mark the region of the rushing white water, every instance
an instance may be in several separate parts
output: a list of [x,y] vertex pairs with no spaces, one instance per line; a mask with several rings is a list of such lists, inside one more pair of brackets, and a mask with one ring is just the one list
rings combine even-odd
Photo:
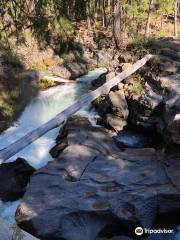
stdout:
[[[27,106],[25,110],[22,114],[15,126],[9,128],[4,134],[0,135],[0,149],[7,147],[7,146],[20,138],[29,132],[35,129],[55,116],[60,112],[69,106],[84,93],[87,92],[90,86],[90,81],[96,78],[107,70],[103,68],[101,68],[91,72],[87,75],[78,79],[78,84],[70,84],[60,85],[49,89],[49,90],[41,92],[38,97],[33,100],[29,106]],[[56,128],[49,132],[21,151],[11,158],[9,161],[14,161],[18,157],[22,157],[26,159],[31,165],[37,169],[47,164],[48,161],[53,160],[49,154],[50,148],[54,145],[57,134],[58,134],[59,128]],[[88,114],[89,111],[81,110],[81,114]]]
[[[69,84],[61,85],[51,88],[46,91],[41,92],[38,97],[33,100],[26,108],[15,125],[11,127],[0,136],[0,150],[6,147],[10,144],[22,137],[29,132],[35,129],[55,116],[73,103],[77,99],[83,94],[89,90],[90,86],[90,82],[95,79],[103,73],[106,72],[106,68],[99,68],[82,77],[78,79],[76,84]],[[49,151],[54,144],[60,128],[56,128],[46,134],[24,149],[7,161],[13,161],[17,159],[17,157],[22,157],[26,159],[29,163],[31,165],[37,169],[47,164],[47,162],[53,160],[49,153]],[[5,219],[10,222],[14,222],[14,215],[17,207],[20,201],[16,201],[14,202],[0,203],[0,217]],[[93,113],[88,111],[88,106],[86,109],[82,109],[78,114],[87,116],[91,120],[93,120]]]

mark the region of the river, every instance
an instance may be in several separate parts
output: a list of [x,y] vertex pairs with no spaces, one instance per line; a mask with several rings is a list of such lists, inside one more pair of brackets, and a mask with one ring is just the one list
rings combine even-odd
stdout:
[[[16,123],[2,134],[0,136],[0,149],[7,147],[7,146],[20,138],[29,132],[40,126],[54,117],[60,112],[69,106],[77,99],[83,94],[87,92],[90,89],[92,80],[98,78],[102,73],[106,72],[106,68],[99,68],[82,77],[77,80],[77,83],[73,84],[65,84],[56,86],[49,89],[45,91],[40,92],[38,96],[27,106]],[[52,161],[53,159],[49,153],[49,151],[55,144],[55,140],[59,132],[59,128],[57,128],[52,130],[43,136],[8,160],[9,161],[15,161],[18,157],[22,157],[26,159],[30,165],[37,169],[41,168],[41,167],[46,165],[48,161]],[[21,200],[16,200],[18,201],[4,203],[0,202],[0,217],[6,220],[11,223],[15,223],[15,212]],[[96,113],[87,106],[86,108],[78,112],[78,114],[88,117],[92,124],[95,124]],[[137,140],[133,134],[127,135],[127,132],[124,137],[123,136],[124,141],[134,145]],[[180,231],[178,228],[176,233],[172,240],[180,240]],[[159,236],[159,240],[170,239]],[[122,236],[121,240],[129,238],[123,237]],[[150,238],[153,240],[155,238]]]
[[[60,112],[64,110],[83,94],[89,90],[91,86],[91,81],[99,77],[99,76],[107,71],[105,68],[99,68],[95,70],[90,72],[86,75],[77,79],[76,84],[64,84],[53,87],[45,91],[40,92],[38,96],[27,106],[16,123],[2,134],[0,136],[0,149],[7,147],[7,146],[25,135],[29,132],[35,129],[40,126],[54,117]],[[18,153],[7,161],[15,161],[19,157],[25,158],[27,162],[35,168],[38,169],[45,165],[53,159],[49,153],[49,151],[55,144],[55,140],[59,132],[59,128],[57,128],[52,130]],[[4,203],[0,202],[0,217],[12,223],[15,221],[14,217],[16,209],[21,200],[16,201]],[[79,111],[78,114],[88,117],[92,124],[96,124],[94,120],[96,113],[91,110],[90,112],[88,105],[86,108]]]

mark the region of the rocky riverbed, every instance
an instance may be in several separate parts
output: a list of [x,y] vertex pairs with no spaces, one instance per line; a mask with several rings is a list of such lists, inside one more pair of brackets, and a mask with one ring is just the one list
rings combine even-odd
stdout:
[[[157,134],[157,139],[159,136],[160,145],[164,145],[165,149],[169,145],[176,145],[178,149],[180,138],[180,61],[180,44],[177,42],[170,41],[161,41],[162,47],[156,50],[156,54],[154,57],[146,66],[141,69],[134,75],[126,79],[115,88],[107,95],[99,98],[93,103],[100,116],[98,123],[102,124],[103,126],[110,127],[116,131],[121,131],[127,125],[137,130],[137,129],[143,132],[153,132]],[[116,74],[120,71],[132,64],[134,60],[128,52],[119,57],[119,65],[116,70]],[[109,73],[104,80],[104,82],[109,81]],[[164,45],[169,47],[163,48]],[[159,46],[160,43],[155,43]]]
[[[104,237],[111,237],[125,234],[135,238],[134,232],[135,226],[141,226],[149,228],[156,228],[161,217],[165,220],[162,226],[172,228],[173,224],[177,224],[180,218],[179,212],[180,208],[180,189],[179,172],[180,170],[179,155],[172,155],[166,156],[157,152],[152,148],[126,149],[122,152],[116,145],[112,137],[112,133],[104,129],[91,126],[86,118],[76,117],[69,120],[64,131],[63,138],[58,139],[57,148],[61,149],[56,159],[45,167],[37,171],[31,178],[29,186],[16,213],[16,219],[20,227],[41,239],[66,239],[70,240],[81,239],[95,239],[99,236]],[[173,221],[170,226],[168,225],[169,215]],[[60,148],[64,143],[66,147]]]
[[[157,240],[178,240],[177,229],[180,224],[180,183],[179,179],[180,165],[179,141],[180,137],[180,94],[179,49],[175,42],[170,42],[168,49],[160,49],[157,56],[145,67],[135,75],[127,79],[111,90],[109,94],[103,96],[95,101],[92,105],[99,111],[98,126],[92,126],[86,117],[75,116],[68,120],[63,130],[56,140],[56,145],[49,151],[54,160],[33,173],[34,169],[27,165],[28,176],[24,178],[23,172],[19,171],[15,177],[16,169],[11,171],[5,169],[11,177],[8,179],[14,188],[18,184],[20,196],[24,195],[16,213],[16,219],[19,226],[26,231],[43,240],[54,240],[58,239],[77,240],[111,239],[126,240],[138,239]],[[92,85],[93,89],[107,81],[130,65],[134,61],[130,53],[123,53],[116,58],[115,72],[110,72],[93,81]],[[153,229],[166,228],[175,231],[171,235],[163,234],[149,236],[144,234],[139,239],[134,232],[137,226]],[[23,178],[23,184],[19,187],[19,180]],[[19,198],[15,190],[15,199]],[[15,183],[11,180],[18,178]],[[8,184],[5,190],[9,191]],[[26,186],[30,178],[30,183]],[[1,191],[3,197],[4,190]]]

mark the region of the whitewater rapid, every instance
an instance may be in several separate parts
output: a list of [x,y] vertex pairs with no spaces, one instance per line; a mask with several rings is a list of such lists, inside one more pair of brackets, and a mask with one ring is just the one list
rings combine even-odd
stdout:
[[[40,92],[38,96],[32,100],[32,101],[25,109],[16,123],[2,134],[0,136],[0,150],[6,147],[10,144],[16,141],[25,135],[29,132],[37,128],[48,121],[54,117],[69,106],[82,95],[90,90],[91,85],[91,81],[97,78],[108,70],[104,68],[99,68],[78,79],[75,84],[68,84],[60,85],[51,88],[45,91]],[[55,145],[55,141],[57,136],[59,132],[59,128],[57,128],[52,130],[18,153],[8,160],[8,162],[14,161],[19,157],[23,158],[32,166],[37,169],[38,169],[46,165],[48,162],[54,160],[49,153],[49,150]],[[20,202],[20,200],[13,202],[8,202],[4,203],[0,202],[0,217],[12,223],[15,221],[14,217],[16,209]],[[88,117],[91,122],[95,124],[94,120],[96,116],[94,111],[89,111],[89,105],[85,108],[78,112],[78,114]]]
[[[96,78],[107,70],[103,68],[100,68],[91,72],[87,75],[78,79],[76,84],[69,84],[61,85],[54,87],[42,92],[27,106],[17,122],[0,136],[0,150],[6,147],[10,144],[21,138],[29,132],[37,128],[48,121],[54,117],[59,113],[69,106],[83,94],[87,92],[90,88],[90,81]],[[41,167],[46,165],[48,161],[53,160],[49,153],[50,148],[55,144],[55,140],[59,131],[59,127],[49,132],[21,151],[7,161],[13,161],[19,157],[25,158],[28,163],[37,169]],[[86,109],[82,109],[79,114],[88,116],[92,120],[93,116],[92,112],[90,113],[87,106]]]

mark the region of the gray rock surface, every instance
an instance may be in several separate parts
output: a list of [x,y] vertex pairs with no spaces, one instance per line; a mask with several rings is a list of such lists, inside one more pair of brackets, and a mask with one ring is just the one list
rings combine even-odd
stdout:
[[24,192],[25,194],[26,187],[29,181],[30,177],[33,173],[36,170],[28,164],[24,159],[19,158],[15,161],[10,163],[5,163],[1,165],[0,166],[0,199],[3,201],[13,201],[23,196]]
[[171,49],[167,47],[168,48],[165,48],[161,49],[160,54],[171,58],[171,59],[175,61],[179,61],[180,59],[180,50],[178,49],[179,50]]
[[125,121],[122,117],[121,119],[120,117],[113,114],[107,114],[106,116],[106,120],[109,126],[110,126],[117,132],[121,131],[127,124],[126,119]]
[[109,94],[109,98],[112,105],[112,107],[114,111],[115,112],[116,112],[118,116],[122,117],[123,119],[127,120],[129,113],[127,102],[125,97],[123,89],[113,92],[112,90]]
[[113,58],[112,54],[111,54],[108,52],[104,50],[99,50],[94,53],[97,60],[97,64],[101,66],[107,66],[111,65],[113,59],[111,58]]
[[28,233],[23,231],[15,225],[11,225],[3,220],[0,219],[0,239],[3,240],[38,240],[38,239],[29,234]]
[[162,88],[164,89],[164,106],[163,117],[165,125],[165,127],[164,127],[166,131],[170,137],[172,142],[176,144],[180,144],[180,74],[175,74],[177,75],[170,75],[165,77],[161,77],[158,79]]
[[136,99],[133,95],[129,98],[127,97],[128,104],[129,108],[129,120],[132,125],[136,126],[140,126],[146,129],[147,128],[155,128],[156,124],[161,121],[159,114],[162,110],[163,98],[162,96],[156,93],[150,88],[148,87],[146,94],[139,96]]
[[127,102],[124,94],[123,87],[123,83],[119,89],[120,90],[115,89],[112,91],[110,91],[109,95],[105,96],[106,97],[101,97],[94,101],[93,105],[96,109],[101,117],[100,121],[99,122],[100,125],[104,125],[112,128],[116,131],[121,131],[127,124],[127,120],[129,113]]
[[116,75],[114,71],[112,72],[106,73],[101,75],[101,76],[96,79],[95,79],[91,82],[92,88],[92,90],[96,89],[101,86],[106,82],[113,79]]
[[163,73],[164,74],[175,74],[180,72],[180,63],[177,61],[173,61],[168,58],[167,57],[166,61],[161,62],[160,65],[160,69]]
[[[160,50],[160,55],[158,55],[154,63],[152,61],[152,69],[148,70],[148,66],[141,72],[145,78],[144,93],[136,99],[134,96],[127,96],[128,103],[129,109],[129,119],[130,123],[136,126],[140,126],[145,128],[150,127],[150,128],[158,131],[163,137],[166,145],[176,144],[180,144],[180,121],[179,117],[180,111],[180,66],[179,59],[180,53],[179,49],[180,46],[178,42],[172,41],[165,41],[166,48]],[[153,67],[157,69],[153,72],[152,71]],[[125,83],[128,85],[128,82]],[[162,45],[163,47],[163,40]]]
[[53,75],[61,77],[65,79],[75,79],[87,73],[88,67],[86,63],[80,62],[79,63],[75,62],[71,62],[66,64],[57,66],[57,65],[50,68],[50,72],[51,71]]
[[168,131],[171,135],[171,136],[173,143],[180,144],[180,114],[176,114],[174,117],[174,118],[169,125],[167,131],[168,129]]
[[111,91],[108,96],[109,100],[109,104],[111,111],[111,113],[106,114],[106,118],[107,124],[111,126],[117,132],[122,130],[127,124],[127,120],[129,113],[128,107],[124,93],[123,89],[123,85],[122,88],[117,91]]
[[31,177],[30,183],[19,207],[16,213],[16,218],[20,227],[29,232],[44,240],[60,239],[73,240],[95,240],[99,234],[103,237],[106,236],[111,237],[121,235],[123,230],[133,234],[136,226],[152,227],[157,217],[161,214],[168,214],[172,212],[176,212],[175,219],[180,211],[180,188],[179,173],[180,169],[179,156],[164,156],[156,153],[155,149],[127,149],[124,151],[120,151],[114,142],[111,133],[106,131],[102,128],[92,127],[86,119],[76,117],[68,121],[66,128],[68,145],[54,162],[50,162],[47,166],[40,169]]

